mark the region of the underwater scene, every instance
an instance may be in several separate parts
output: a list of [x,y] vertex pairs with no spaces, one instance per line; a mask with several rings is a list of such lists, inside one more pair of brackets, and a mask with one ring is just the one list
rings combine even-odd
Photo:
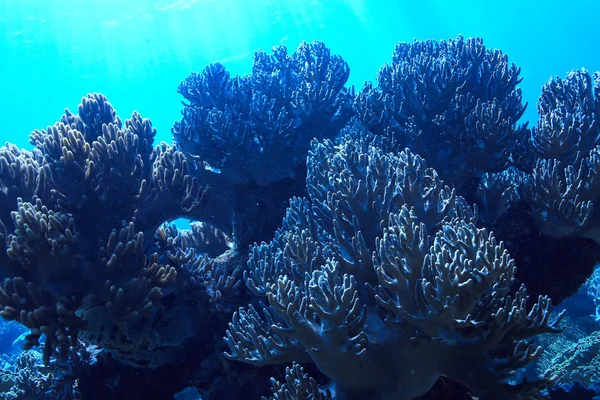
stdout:
[[351,0],[103,0],[3,0],[0,9],[0,400],[163,400],[461,400],[600,399],[600,38],[598,1]]

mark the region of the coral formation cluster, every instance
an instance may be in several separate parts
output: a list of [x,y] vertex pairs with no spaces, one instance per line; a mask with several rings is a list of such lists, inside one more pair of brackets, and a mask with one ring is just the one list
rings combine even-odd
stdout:
[[[209,301],[207,280],[217,278],[206,275],[213,264],[200,262],[191,248],[159,228],[162,223],[181,215],[202,220],[205,188],[189,174],[188,164],[183,154],[168,144],[152,145],[155,132],[150,121],[135,113],[123,123],[103,95],[93,94],[83,99],[77,115],[67,110],[59,122],[45,130],[35,131],[30,135],[33,151],[19,150],[10,144],[0,149],[2,192],[2,210],[14,210],[2,216],[3,242],[0,299],[2,318],[17,321],[30,329],[25,348],[32,348],[44,336],[44,359],[47,363],[53,355],[62,360],[67,359],[70,348],[78,348],[80,339],[106,349],[124,362],[144,366],[160,365],[173,361],[184,341],[195,336],[195,323],[206,310],[197,302]],[[178,307],[185,324],[172,314]],[[164,302],[170,303],[170,313],[164,313]]]
[[312,139],[334,138],[352,115],[353,91],[345,87],[349,74],[349,66],[340,56],[335,55],[321,42],[302,44],[290,55],[285,46],[276,46],[271,54],[259,50],[254,56],[251,74],[232,77],[221,63],[210,64],[199,73],[193,73],[180,84],[178,91],[185,99],[182,119],[173,125],[173,137],[178,149],[186,154],[196,164],[196,176],[213,187],[221,200],[222,210],[209,222],[221,230],[230,233],[241,251],[245,252],[248,246],[271,235],[279,224],[288,199],[303,191],[305,174],[305,158]]
[[[293,199],[283,226],[271,243],[253,246],[246,278],[247,286],[257,295],[266,297],[269,306],[259,311],[252,307],[240,309],[234,316],[226,339],[231,351],[228,357],[258,365],[287,362],[313,363],[332,380],[331,391],[341,398],[410,399],[425,394],[442,373],[486,398],[504,388],[501,382],[536,357],[539,352],[528,339],[540,333],[558,331],[557,321],[549,322],[551,306],[548,298],[540,297],[533,306],[527,307],[527,293],[523,285],[513,295],[515,264],[501,242],[485,229],[475,227],[476,214],[463,199],[442,183],[421,158],[408,150],[386,154],[365,139],[354,138],[335,146],[332,142],[314,143],[307,162],[309,169],[307,180],[309,199]],[[507,390],[506,398],[519,398],[516,385]],[[531,387],[529,383],[522,384],[528,394]]]
[[[466,395],[488,400],[546,398],[556,379],[569,380],[560,372],[575,362],[565,353],[548,373],[533,379],[522,372],[542,354],[535,337],[560,332],[563,313],[553,314],[552,299],[563,300],[587,279],[598,255],[597,217],[593,207],[599,195],[600,77],[581,70],[549,81],[543,88],[538,107],[540,119],[532,129],[520,120],[526,108],[519,87],[520,71],[501,51],[487,49],[480,38],[398,43],[389,62],[381,68],[376,81],[356,92],[346,85],[350,71],[345,61],[319,42],[303,43],[292,54],[283,46],[255,54],[251,73],[234,77],[218,62],[186,78],[178,88],[185,100],[181,120],[173,124],[173,144],[154,144],[155,131],[150,121],[135,113],[123,122],[102,94],[85,96],[76,114],[68,110],[56,124],[30,134],[31,152],[8,143],[0,149],[0,316],[27,326],[26,349],[42,344],[44,364],[83,365],[81,355],[93,349],[101,355],[95,365],[114,362],[147,373],[148,381],[170,368],[175,376],[170,393],[199,393],[206,399],[241,397],[236,387],[263,389],[256,376],[271,376],[271,399],[392,399],[435,398],[430,389],[440,382],[453,382]],[[77,377],[69,390],[89,391],[90,365],[70,374]],[[181,229],[171,222],[180,216],[191,220],[190,229]],[[595,350],[597,342],[593,336],[578,345]],[[574,380],[592,376],[584,369]],[[560,252],[562,259],[545,261]]]

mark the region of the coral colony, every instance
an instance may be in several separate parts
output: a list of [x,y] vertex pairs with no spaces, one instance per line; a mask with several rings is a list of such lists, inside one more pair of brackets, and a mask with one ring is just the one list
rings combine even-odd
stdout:
[[[255,54],[251,74],[231,77],[223,65],[213,64],[183,80],[178,91],[185,99],[182,119],[173,125],[173,144],[153,142],[156,131],[149,120],[135,113],[123,122],[103,94],[85,96],[76,114],[68,110],[54,125],[30,134],[31,152],[8,143],[0,149],[0,316],[28,328],[24,349],[41,349],[40,353],[27,352],[5,365],[1,387],[4,398],[95,398],[89,393],[112,391],[125,399],[125,387],[142,392],[147,385],[166,399],[187,387],[201,399],[376,399],[450,398],[430,394],[441,383],[484,400],[548,399],[558,379],[570,383],[569,368],[582,367],[573,379],[588,385],[600,379],[577,363],[596,361],[600,336],[589,336],[570,359],[568,354],[533,378],[524,372],[542,353],[536,335],[560,332],[563,313],[552,313],[552,304],[569,297],[592,273],[600,240],[600,220],[594,206],[600,197],[600,75],[581,70],[547,82],[538,103],[539,120],[533,128],[519,121],[526,108],[519,87],[520,71],[501,51],[487,49],[480,38],[398,43],[390,63],[381,67],[376,81],[357,91],[346,86],[350,67],[321,42],[303,43],[292,54],[283,46]],[[181,229],[169,222],[181,217],[192,220],[191,229]],[[101,365],[110,365],[119,375],[111,385],[106,383],[112,375]]]

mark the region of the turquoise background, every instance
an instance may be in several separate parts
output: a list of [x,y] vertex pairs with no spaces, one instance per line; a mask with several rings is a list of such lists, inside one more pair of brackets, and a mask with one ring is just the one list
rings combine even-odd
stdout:
[[28,135],[34,128],[43,128],[59,119],[65,107],[75,110],[82,96],[94,91],[104,93],[122,117],[128,117],[134,109],[152,119],[158,130],[158,140],[171,141],[171,124],[179,118],[181,97],[176,92],[178,84],[193,70],[199,70],[212,61],[222,61],[234,74],[250,72],[253,51],[285,43],[291,51],[303,40],[323,40],[335,53],[344,57],[351,66],[350,83],[360,88],[365,80],[373,80],[381,64],[390,60],[394,45],[399,41],[452,38],[458,35],[482,37],[489,48],[499,48],[509,55],[509,60],[522,67],[523,91],[529,106],[525,119],[536,121],[536,102],[542,85],[552,75],[564,76],[569,70],[584,67],[591,71],[600,71],[600,1],[514,1],[370,0],[325,1],[295,0],[174,0],[160,1],[124,0],[0,0],[0,143],[7,141],[28,147]]

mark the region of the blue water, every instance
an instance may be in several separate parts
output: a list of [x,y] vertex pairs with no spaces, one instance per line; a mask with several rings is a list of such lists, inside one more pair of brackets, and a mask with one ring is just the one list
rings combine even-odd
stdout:
[[257,49],[269,50],[275,45],[285,43],[291,51],[302,41],[322,40],[352,66],[349,83],[361,88],[364,81],[374,79],[381,64],[389,61],[396,42],[417,39],[449,39],[458,35],[482,37],[489,48],[499,48],[509,55],[510,60],[522,68],[522,89],[529,106],[525,119],[536,121],[536,102],[542,85],[551,76],[563,76],[570,70],[584,67],[591,71],[600,70],[600,54],[597,50],[600,34],[597,28],[600,2],[587,0],[570,3],[558,0],[525,2],[513,0],[499,2],[424,0],[341,0],[319,1],[291,0],[201,0],[175,1],[107,0],[100,2],[68,0],[5,0],[0,3],[0,144],[8,140],[20,146],[28,146],[28,134],[34,129],[53,124],[66,107],[75,109],[81,98],[89,92],[102,92],[122,115],[129,115],[134,110],[151,119],[157,128],[159,140],[171,141],[171,124],[180,117],[180,97],[176,92],[177,85],[193,70],[199,71],[209,62],[222,61],[233,74],[250,72],[252,53]]
[[[398,157],[399,149],[381,151],[375,158],[372,148],[367,151],[360,147],[368,140],[359,131],[367,125],[374,133],[379,127],[377,121],[370,125],[363,120],[364,125],[352,125],[353,139],[344,139],[338,148],[328,147],[329,142],[321,140],[319,146],[314,145],[305,171],[304,160],[306,151],[299,155],[294,153],[284,153],[294,147],[283,140],[274,142],[284,148],[281,152],[273,151],[276,146],[269,147],[269,141],[260,142],[257,134],[252,140],[242,144],[235,142],[236,137],[224,146],[225,150],[218,145],[219,134],[226,136],[229,132],[225,123],[219,127],[224,129],[216,134],[212,143],[210,137],[186,137],[185,132],[179,132],[181,149],[188,151],[188,165],[204,156],[210,161],[216,161],[213,167],[206,159],[194,166],[206,166],[193,171],[200,182],[218,193],[197,208],[186,208],[183,194],[186,184],[175,179],[180,176],[172,172],[175,168],[182,168],[183,153],[179,160],[169,152],[166,146],[151,159],[147,148],[140,144],[133,157],[116,158],[114,148],[106,152],[96,141],[92,163],[85,164],[87,170],[72,168],[72,164],[65,166],[66,152],[52,151],[60,148],[50,138],[43,151],[46,158],[35,161],[45,164],[36,171],[40,177],[51,177],[43,181],[47,186],[27,187],[25,180],[13,185],[9,175],[0,176],[0,202],[10,190],[24,192],[23,197],[29,196],[17,207],[16,198],[10,197],[14,208],[0,209],[0,227],[9,226],[6,243],[0,243],[5,254],[0,254],[0,278],[14,278],[16,260],[23,263],[16,268],[24,277],[24,282],[38,282],[30,271],[40,271],[28,268],[31,265],[21,261],[43,254],[35,259],[35,268],[41,268],[44,273],[39,274],[44,287],[38,288],[33,283],[26,289],[34,291],[62,294],[65,290],[77,301],[76,311],[67,315],[82,323],[92,321],[91,326],[77,327],[84,344],[96,344],[109,350],[95,353],[95,349],[86,349],[80,353],[91,357],[80,363],[75,350],[82,350],[69,343],[52,348],[52,367],[62,372],[55,378],[75,393],[80,389],[71,383],[71,368],[89,379],[82,378],[82,393],[93,393],[97,390],[106,390],[97,397],[108,394],[122,396],[114,399],[139,398],[127,392],[127,384],[137,384],[136,390],[146,390],[148,392],[163,389],[169,398],[178,390],[175,399],[200,399],[196,387],[202,392],[202,399],[208,400],[230,398],[222,393],[220,395],[210,391],[214,388],[231,389],[231,392],[243,393],[240,398],[259,398],[259,395],[268,395],[268,376],[275,376],[281,381],[289,360],[277,362],[278,366],[271,369],[256,369],[238,360],[244,358],[235,353],[236,345],[244,341],[241,335],[224,341],[220,340],[225,335],[227,322],[233,321],[229,329],[235,333],[235,330],[246,333],[248,328],[240,320],[253,320],[248,304],[275,300],[266,295],[267,291],[286,292],[286,296],[292,291],[284,290],[283,270],[267,271],[270,254],[280,250],[278,246],[285,248],[286,267],[296,273],[296,265],[289,261],[297,250],[301,258],[305,249],[294,248],[300,235],[280,237],[280,231],[274,233],[279,226],[290,196],[304,196],[312,201],[310,208],[300,201],[292,202],[283,225],[303,230],[302,235],[313,235],[309,244],[321,247],[332,259],[345,259],[344,273],[351,270],[361,288],[372,284],[372,281],[379,282],[378,295],[387,291],[395,290],[402,295],[408,296],[402,285],[395,285],[386,274],[400,273],[382,262],[376,268],[377,274],[370,270],[363,274],[360,269],[381,255],[370,255],[375,253],[375,243],[394,206],[401,201],[382,195],[375,202],[356,195],[364,209],[360,219],[343,220],[345,211],[342,203],[335,203],[340,214],[328,213],[330,204],[323,200],[342,195],[335,191],[349,182],[348,187],[355,189],[357,194],[367,186],[351,180],[368,169],[370,174],[378,164],[372,159],[385,159],[387,164],[393,166],[389,171],[401,171],[397,165],[403,165]],[[171,130],[177,120],[180,128],[183,120],[189,127],[201,119],[198,115],[205,105],[202,101],[211,102],[199,94],[197,108],[182,118],[182,96],[177,91],[179,83],[188,77],[192,71],[200,71],[210,63],[221,62],[233,76],[251,73],[254,51],[265,50],[269,54],[272,47],[285,44],[290,55],[303,42],[323,41],[333,54],[341,56],[350,66],[350,76],[346,86],[354,85],[358,93],[366,81],[375,82],[378,71],[383,64],[390,62],[394,46],[399,42],[410,42],[414,40],[445,40],[460,36],[482,38],[488,49],[499,49],[509,57],[509,61],[520,67],[523,80],[519,85],[523,92],[523,100],[529,105],[520,122],[528,121],[534,127],[538,118],[536,106],[542,87],[551,77],[565,77],[569,71],[584,68],[591,72],[600,71],[600,43],[599,17],[600,18],[600,0],[584,0],[570,3],[558,0],[534,1],[507,0],[497,2],[470,1],[414,0],[329,0],[329,1],[306,1],[306,0],[166,0],[166,1],[116,0],[92,1],[91,0],[0,0],[0,147],[7,141],[30,150],[29,135],[35,129],[43,129],[55,123],[67,108],[75,112],[82,98],[89,93],[103,93],[125,121],[136,110],[151,121],[157,130],[154,145],[161,141],[173,143]],[[594,179],[598,173],[598,159],[595,159],[595,150],[600,154],[600,114],[595,117],[599,123],[590,128],[590,148],[584,146],[589,143],[584,138],[570,149],[564,151],[576,153],[573,149],[579,145],[590,163],[585,165],[590,168],[576,178],[582,178],[582,184],[573,193],[578,193],[577,190],[582,189],[582,199],[586,194],[592,198],[584,198],[582,201],[590,201],[578,209],[568,209],[572,203],[557,211],[554,202],[544,200],[560,200],[565,182],[572,182],[575,178],[557,168],[552,170],[554,180],[540,178],[542,168],[533,168],[534,158],[542,158],[539,153],[525,153],[524,158],[531,156],[531,159],[519,159],[501,150],[483,160],[484,167],[480,168],[480,164],[469,164],[477,150],[496,149],[503,139],[511,151],[522,148],[517,146],[517,140],[510,141],[511,137],[493,136],[497,141],[479,138],[478,146],[467,148],[463,143],[454,147],[448,144],[466,132],[453,132],[455,135],[450,139],[442,137],[440,143],[436,142],[440,137],[434,137],[431,144],[418,148],[426,153],[434,154],[437,159],[428,159],[429,166],[433,166],[448,184],[468,200],[463,203],[457,200],[450,208],[456,207],[456,215],[460,215],[462,234],[476,225],[467,225],[466,220],[475,220],[464,205],[479,202],[490,207],[482,210],[479,226],[499,231],[498,240],[505,240],[508,251],[519,250],[512,253],[520,269],[523,264],[524,275],[515,275],[533,287],[530,292],[536,298],[540,288],[555,291],[549,297],[558,293],[561,300],[568,299],[559,305],[560,310],[566,309],[569,315],[565,335],[540,336],[540,343],[552,350],[544,353],[535,365],[520,369],[517,374],[519,378],[536,376],[546,364],[554,363],[558,358],[564,370],[569,370],[569,363],[559,356],[564,353],[570,354],[565,348],[588,338],[596,340],[590,347],[597,346],[596,350],[583,349],[591,356],[597,355],[588,363],[600,365],[600,266],[593,275],[589,263],[595,264],[600,256],[600,240],[597,231],[598,216],[588,224],[597,230],[584,231],[585,223],[574,227],[579,212],[583,215],[591,209],[594,202],[600,202],[600,189]],[[18,362],[15,361],[17,354],[35,354],[36,380],[41,376],[42,355],[36,342],[32,353],[21,353],[21,349],[35,341],[23,333],[23,327],[14,322],[7,324],[0,318],[0,372],[19,377]],[[372,291],[357,289],[360,299],[369,298],[369,315],[364,320],[348,312],[333,332],[355,317],[360,320],[361,328],[370,335],[368,344],[377,348],[377,345],[398,339],[395,334],[389,332],[381,319],[374,311],[382,312],[382,302],[388,301],[387,308],[393,308],[392,300],[381,300],[381,297],[375,302]],[[309,360],[307,373],[320,379],[319,384],[325,383],[324,377],[330,378],[327,360],[319,360],[319,352],[333,349],[331,353],[341,357],[330,364],[344,371],[347,342],[311,348],[306,343],[312,343],[294,338],[297,352],[303,356],[293,359]],[[1,313],[25,320],[26,312],[19,314],[15,312],[21,306],[23,310],[38,312],[35,294],[28,297],[23,285],[20,293],[8,297],[0,292]],[[132,305],[138,301],[140,311],[152,310],[152,322],[146,325],[129,322],[138,318],[138,309],[124,308],[129,314],[105,317],[98,309],[109,315],[119,302],[117,286],[120,284],[134,298]],[[491,165],[496,159],[510,159],[510,162],[523,169],[522,175],[508,175],[511,186],[492,178],[482,201],[476,188],[494,173],[504,170]],[[337,276],[326,282],[326,279],[342,270],[328,264],[319,270],[312,270],[306,276],[313,276],[310,289],[315,291],[301,294],[313,300],[320,296],[317,287],[325,292],[323,288],[335,281],[338,286],[341,279]],[[299,122],[294,120],[286,128],[291,132],[304,132],[307,126],[314,128],[315,133],[327,138],[328,130],[334,125],[335,117],[328,118],[323,127],[318,124],[326,119],[318,112],[314,121],[302,114],[306,119]],[[388,171],[369,175],[372,192],[409,182],[408,168],[402,172],[408,178],[396,180],[396,174],[386,175]],[[427,227],[431,236],[442,237],[442,233],[435,231],[442,225],[452,242],[452,229],[459,226],[448,223],[450,210],[445,217],[442,211],[432,212],[432,207],[428,211],[440,220]],[[401,393],[401,390],[387,383],[377,390],[352,388],[343,393],[352,393],[354,396],[361,396],[361,393]],[[40,238],[31,232],[28,220],[20,225],[16,222],[35,217],[40,226],[49,227],[48,232],[44,232],[46,241],[35,242]],[[356,233],[357,226],[364,230],[360,238],[367,237],[364,251],[356,245],[358,238],[345,247],[342,239]],[[146,281],[137,278],[150,276],[161,283],[161,297],[151,291],[144,293]],[[486,294],[478,293],[480,303],[471,307],[482,314],[487,324],[493,318],[476,307],[493,297],[487,291]],[[191,222],[197,216],[201,223],[179,224],[179,232],[175,226],[160,225],[164,222],[183,221],[176,217],[189,217]],[[62,305],[51,303],[49,315],[57,309],[60,316],[56,318],[66,325],[70,322],[63,314],[68,312],[61,309]],[[464,335],[481,327],[464,326],[469,324],[459,317],[453,316],[452,322],[464,323],[462,330],[457,336]],[[254,241],[274,239],[268,250],[257,245],[252,248],[251,254],[244,253]],[[50,399],[72,399],[59,393],[47,382],[44,383],[53,389],[44,393]],[[33,193],[42,197],[45,206],[56,210],[37,208],[27,202],[34,202]],[[562,162],[571,166],[574,169],[584,165],[578,155]],[[230,114],[232,109],[242,115],[247,109],[236,104],[228,104],[224,114]],[[259,112],[247,119],[240,117],[241,126],[254,124],[262,114]],[[439,182],[427,175],[409,183],[419,182],[433,186]],[[393,363],[374,363],[385,374],[398,365]],[[138,126],[135,132],[141,142],[152,135]],[[60,349],[70,349],[67,367],[57,353]],[[415,331],[407,334],[429,336],[426,327],[420,332],[422,325],[415,323]],[[127,346],[131,343],[124,340],[124,345],[114,338],[131,335],[134,339],[126,338],[141,348]],[[370,169],[351,164],[370,157]],[[453,331],[439,334],[449,343],[455,339]],[[347,368],[353,375],[358,370],[362,371],[362,361]],[[203,200],[198,186],[189,190],[195,194],[190,198]],[[544,147],[543,129],[539,131],[535,144]],[[335,388],[349,389],[342,384],[349,381],[332,379]],[[425,171],[414,157],[410,162],[420,166],[414,169],[415,176]],[[307,259],[314,257],[311,268],[320,260],[320,253],[308,254]],[[376,209],[376,204],[388,202],[378,210],[382,215],[366,215]],[[360,252],[360,266],[353,269],[352,260]],[[245,93],[237,87],[230,90],[243,100]],[[375,133],[385,137],[399,125]],[[478,171],[472,175],[463,176],[461,167]],[[136,256],[126,260],[115,261],[123,253]],[[268,131],[272,126],[266,128],[260,122],[248,129],[264,129]],[[170,265],[176,265],[180,280],[168,269]],[[430,382],[425,378],[423,385],[429,391],[437,376]],[[307,284],[302,275],[302,270],[292,278]],[[341,308],[354,310],[347,297]],[[557,189],[543,192],[550,184],[564,185]],[[520,196],[528,200],[526,207],[513,198]],[[256,156],[256,160],[251,155],[239,161],[233,155],[250,154]],[[387,355],[385,346],[378,348],[378,357]],[[168,384],[157,383],[159,377],[169,376]],[[247,393],[247,388],[262,388],[260,393]],[[439,120],[425,122],[436,133],[435,125]],[[435,388],[427,399],[446,399],[445,397],[435,397]],[[261,90],[270,95],[278,91],[276,87],[271,94],[263,87],[254,93],[262,93]],[[5,283],[1,288],[11,294],[10,283]],[[457,341],[464,345],[472,339],[462,337]],[[247,267],[244,281],[238,268]],[[211,83],[218,82],[222,75],[211,76]],[[585,399],[577,396],[575,389],[571,391],[571,399]],[[78,275],[81,264],[89,275]],[[382,138],[377,146],[392,146]],[[260,365],[249,356],[242,361]],[[200,232],[183,231],[180,228],[197,228]],[[463,357],[471,355],[469,352],[459,353],[460,365]],[[465,179],[455,181],[446,177],[455,175]],[[58,207],[62,200],[69,199],[68,206]],[[600,99],[597,93],[589,98],[594,98],[600,108]],[[31,324],[36,328],[45,324],[37,320]],[[416,358],[427,358],[428,355],[415,352]],[[82,370],[94,369],[94,374],[82,374]],[[231,316],[239,307],[241,318]],[[306,190],[306,175],[313,186]],[[278,278],[277,285],[266,285],[271,280]],[[408,377],[408,381],[422,383],[418,378]],[[407,206],[415,192],[405,197]],[[574,203],[579,202],[579,197],[566,198]],[[7,158],[14,154],[8,151],[0,155]],[[42,329],[31,333],[36,340]],[[405,355],[391,346],[388,346],[401,357]],[[239,380],[241,385],[232,389],[232,383]],[[338,167],[342,172],[334,177],[333,171]],[[61,296],[55,303],[70,301]],[[26,160],[27,152],[22,152],[20,161]],[[457,159],[456,154],[465,156],[465,162]],[[487,366],[478,369],[487,371],[490,364],[475,364]],[[374,382],[379,377],[373,372],[370,377]],[[156,265],[165,266],[164,271],[157,271]],[[393,224],[401,225],[399,220],[390,223],[390,232]],[[415,389],[415,393],[426,393],[422,388]],[[501,357],[503,349],[497,351],[494,356]],[[507,193],[521,191],[512,198]],[[600,393],[598,387],[585,388]],[[230,249],[244,248],[237,254]],[[230,361],[225,360],[224,352],[228,352]],[[66,337],[61,331],[53,336]],[[539,191],[524,193],[533,187]],[[74,271],[60,269],[68,265]],[[353,285],[353,281],[344,281],[345,285]],[[424,210],[431,204],[420,204]],[[181,143],[188,138],[187,148]],[[4,232],[0,230],[0,239],[4,239]],[[231,144],[240,145],[233,148],[226,147]],[[124,177],[131,171],[128,182]],[[442,199],[450,190],[439,195]],[[358,347],[359,339],[351,344]],[[187,241],[198,240],[189,246]],[[114,251],[113,258],[105,257]],[[204,120],[198,122],[205,129]],[[476,247],[471,243],[462,247]],[[0,398],[4,399],[4,391],[0,392]],[[46,219],[46,214],[57,212]],[[577,287],[568,286],[577,281]],[[378,181],[386,178],[385,185]],[[244,260],[235,259],[243,254]],[[555,392],[552,399],[560,398]],[[382,116],[381,121],[391,123]],[[288,312],[292,308],[280,307]],[[530,187],[524,184],[535,181]],[[94,101],[103,102],[99,96]],[[548,145],[550,154],[554,147]],[[404,193],[405,187],[396,191]],[[468,376],[473,378],[478,370]],[[455,366],[462,372],[462,365]],[[126,382],[122,388],[118,382]],[[1,178],[9,176],[4,183]],[[504,172],[515,172],[507,168]],[[453,113],[447,118],[452,121]],[[117,144],[122,146],[126,139]],[[116,263],[121,269],[113,268]],[[393,107],[384,109],[396,111]],[[266,175],[263,181],[257,179]],[[565,211],[566,217],[558,211]],[[336,251],[330,249],[339,245]],[[592,276],[585,284],[585,278]],[[318,305],[318,298],[312,306]],[[454,387],[457,393],[464,393]],[[320,301],[325,302],[321,293]],[[179,364],[180,358],[187,357]],[[388,70],[388,78],[393,75]],[[343,162],[351,166],[345,168]],[[293,325],[286,319],[284,323]],[[215,332],[210,329],[218,326]],[[506,266],[499,261],[497,265]],[[464,385],[475,391],[472,386]],[[144,168],[138,168],[146,162]],[[326,169],[325,174],[318,173]],[[142,231],[133,231],[134,227]],[[188,81],[188,88],[193,85]],[[83,226],[88,221],[90,226]],[[116,234],[121,229],[118,239]],[[444,288],[439,290],[444,295]],[[133,289],[143,288],[136,292]],[[134,163],[143,159],[142,163]],[[597,194],[595,198],[590,193]],[[384,253],[390,249],[380,251]],[[5,255],[12,254],[12,258]]]

